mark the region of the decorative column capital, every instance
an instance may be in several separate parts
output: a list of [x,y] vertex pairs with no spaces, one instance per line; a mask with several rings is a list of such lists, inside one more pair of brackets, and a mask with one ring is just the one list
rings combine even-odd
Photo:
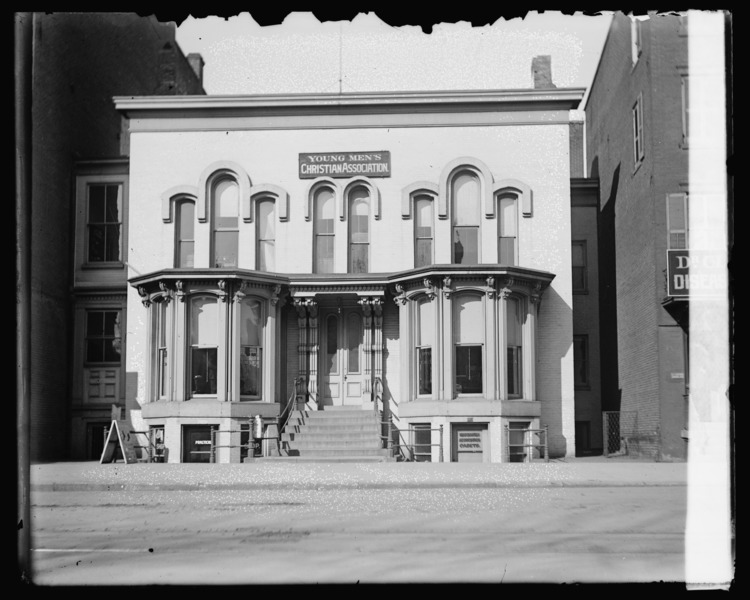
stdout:
[[277,284],[273,287],[270,299],[270,301],[273,306],[276,306],[279,300],[279,296],[281,291],[281,284]]
[[499,292],[499,297],[504,300],[508,299],[512,293],[511,289],[507,287],[503,287]]
[[437,296],[437,291],[432,281],[428,278],[424,278],[423,283],[426,289],[426,294],[431,301]]
[[452,279],[449,275],[443,278],[443,289],[442,287],[443,294],[446,299],[449,299],[452,292]]
[[247,284],[245,281],[241,281],[239,288],[235,292],[232,298],[233,302],[239,302],[246,296],[246,292]]
[[142,303],[144,307],[148,308],[151,303],[150,297],[144,286],[138,286],[137,290],[141,298]]
[[175,283],[176,295],[180,302],[185,302],[185,297],[184,284],[182,280],[177,280]]
[[220,290],[219,297],[221,301],[226,303],[229,299],[229,295],[227,291],[227,284],[226,280],[218,280],[218,286]]
[[492,275],[486,278],[487,287],[486,290],[487,297],[491,299],[495,297],[496,293],[495,284],[495,279]]
[[395,284],[395,289],[397,293],[393,299],[396,304],[402,306],[406,304],[407,300],[406,293],[402,285],[398,284]]

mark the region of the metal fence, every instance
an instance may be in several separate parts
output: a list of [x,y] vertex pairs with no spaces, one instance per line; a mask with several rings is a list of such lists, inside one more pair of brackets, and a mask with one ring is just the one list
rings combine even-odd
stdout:
[[629,453],[628,440],[635,437],[638,432],[638,428],[637,411],[603,411],[603,452],[604,456],[617,455],[626,455]]
[[541,429],[510,429],[506,424],[505,429],[506,451],[506,462],[532,462],[535,460],[540,460],[549,461],[548,440],[548,425]]

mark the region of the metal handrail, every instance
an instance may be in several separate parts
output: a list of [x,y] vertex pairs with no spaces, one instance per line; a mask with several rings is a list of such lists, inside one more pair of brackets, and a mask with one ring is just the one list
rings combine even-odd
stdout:
[[[415,446],[426,447],[424,446],[432,447],[436,446],[440,448],[439,455],[439,462],[444,462],[443,441],[444,426],[441,423],[438,428],[420,428],[421,431],[440,431],[440,439],[439,443],[423,444],[408,443],[400,444],[395,444],[392,446],[399,448],[412,448]],[[405,429],[411,433],[416,429],[412,427]],[[417,454],[412,450],[410,455],[414,456]],[[409,462],[409,459],[405,457],[405,461]],[[403,451],[401,454],[404,455]]]
[[[524,440],[526,440],[526,434],[535,434],[544,433],[544,439],[543,443],[533,444],[535,443],[511,444],[509,435],[510,429],[506,424],[505,429],[505,435],[508,461],[510,460],[511,454],[511,448],[519,448],[523,449],[530,448],[533,453],[533,449],[538,449],[543,455],[542,457],[545,462],[549,462],[548,439],[548,425],[540,429],[519,429],[515,431],[524,433]],[[529,460],[523,462],[531,462],[531,456]]]
[[293,412],[297,410],[297,403],[298,389],[300,382],[305,379],[301,376],[294,379],[293,390],[291,395],[284,410],[287,416],[283,416],[283,413],[277,417],[277,430],[279,442],[280,442],[282,432],[286,427]]
[[258,440],[273,439],[277,438],[255,438],[250,435],[252,440],[246,444],[220,444],[216,443],[217,434],[224,433],[248,433],[252,434],[252,426],[250,419],[249,430],[237,429],[222,430],[216,429],[211,431],[210,463],[216,463],[216,448],[232,448],[236,447],[242,449],[242,448],[255,450],[255,446],[254,442]]
[[145,445],[135,444],[134,448],[147,449],[147,453],[148,463],[153,462],[153,458],[155,457],[155,451],[157,450],[157,446],[153,442],[151,438],[151,431],[139,431],[131,430],[132,434],[146,435],[149,444]]

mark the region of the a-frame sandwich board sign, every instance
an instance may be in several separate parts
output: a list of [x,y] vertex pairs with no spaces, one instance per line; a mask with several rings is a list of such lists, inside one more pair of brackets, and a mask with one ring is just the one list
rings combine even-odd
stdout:
[[138,462],[137,453],[135,446],[136,442],[135,436],[129,431],[123,431],[119,425],[117,420],[113,420],[106,439],[100,461],[100,464],[113,462],[122,457],[126,464],[134,463]]

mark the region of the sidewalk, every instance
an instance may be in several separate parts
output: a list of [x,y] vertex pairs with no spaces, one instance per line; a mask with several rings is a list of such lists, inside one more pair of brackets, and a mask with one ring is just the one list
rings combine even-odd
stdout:
[[121,462],[100,465],[97,461],[33,464],[30,468],[31,491],[134,491],[157,490],[256,489],[352,489],[461,487],[466,488],[646,486],[687,486],[687,463],[656,463],[624,458],[593,457],[561,459],[529,464],[387,463],[273,463],[263,462],[240,464],[163,464],[149,463],[125,464]]

